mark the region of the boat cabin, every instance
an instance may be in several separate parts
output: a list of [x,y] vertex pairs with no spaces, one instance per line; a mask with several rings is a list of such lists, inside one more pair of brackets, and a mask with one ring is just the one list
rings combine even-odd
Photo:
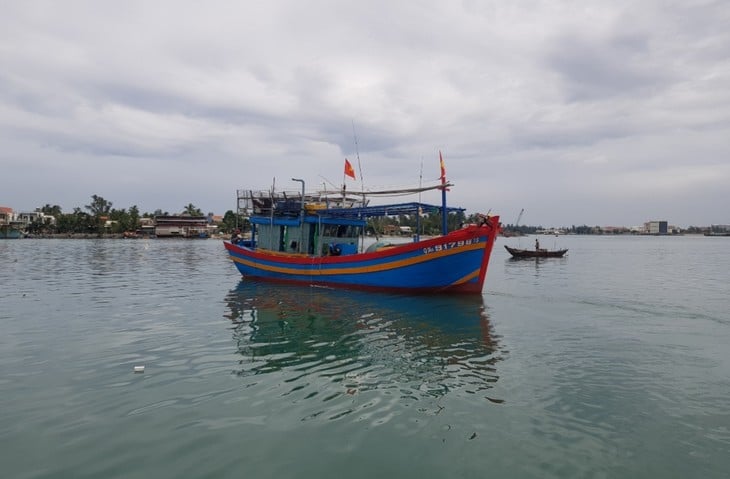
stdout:
[[358,251],[359,242],[365,225],[365,220],[338,218],[329,218],[318,215],[305,215],[303,222],[298,218],[290,218],[281,216],[267,217],[251,217],[250,221],[253,227],[252,234],[252,241],[254,246],[268,250],[292,253],[303,253],[318,256],[353,254]]
[[[238,214],[249,218],[252,228],[250,241],[244,241],[245,246],[283,253],[298,253],[313,256],[335,256],[356,254],[363,249],[364,233],[368,218],[382,216],[409,214],[417,215],[422,212],[441,210],[441,207],[416,202],[373,206],[362,205],[344,197],[333,200],[318,196],[287,193],[253,192],[249,190],[238,190]],[[464,208],[447,208],[447,213],[464,212]]]

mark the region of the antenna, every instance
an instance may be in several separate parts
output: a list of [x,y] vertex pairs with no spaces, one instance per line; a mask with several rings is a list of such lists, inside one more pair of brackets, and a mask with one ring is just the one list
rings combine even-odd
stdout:
[[[335,190],[339,188],[336,184],[327,178],[322,175],[318,175],[318,176],[331,186]],[[326,186],[323,188],[326,189]]]
[[[419,190],[422,188],[423,170],[423,158],[421,158],[420,168],[419,179]],[[421,201],[421,191],[419,191],[419,195],[418,198],[419,204]]]
[[358,165],[358,168],[361,180],[361,190],[364,191],[364,182],[362,172],[361,164],[359,154],[358,141],[357,136],[355,130],[354,120],[352,121],[352,125],[354,140],[354,144],[356,152],[356,156]]
[[[355,148],[358,167],[361,183],[361,192],[365,193],[364,192],[364,180],[362,172],[361,163],[359,155],[359,150],[357,136],[355,130],[354,120],[352,120],[352,125],[354,141]],[[365,206],[365,197],[363,193],[362,200],[362,205]]]
[[417,214],[417,220],[416,241],[420,240],[420,234],[423,227],[421,220],[422,209],[420,204],[421,202],[422,184],[423,176],[423,158],[421,158],[419,177],[419,189],[418,202],[419,204]]

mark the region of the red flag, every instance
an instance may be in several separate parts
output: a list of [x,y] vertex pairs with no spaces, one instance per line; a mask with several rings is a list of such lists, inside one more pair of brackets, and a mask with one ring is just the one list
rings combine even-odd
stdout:
[[439,149],[440,167],[441,173],[440,180],[441,178],[441,183],[444,184],[446,183],[446,175],[445,164],[440,150]]
[[344,174],[351,177],[353,179],[355,179],[355,172],[352,166],[349,161],[345,158]]

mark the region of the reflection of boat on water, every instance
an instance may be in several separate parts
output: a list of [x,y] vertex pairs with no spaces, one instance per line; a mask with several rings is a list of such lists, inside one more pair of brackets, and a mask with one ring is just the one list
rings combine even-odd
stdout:
[[228,316],[233,324],[233,334],[241,360],[237,375],[252,379],[267,373],[283,374],[288,393],[296,389],[298,397],[305,398],[396,389],[414,396],[439,396],[451,391],[474,392],[490,388],[497,379],[495,364],[500,358],[482,296],[410,296],[253,281],[240,282],[227,296]]
[[512,248],[506,245],[505,244],[505,249],[511,254],[513,258],[556,258],[563,257],[569,249],[550,250],[544,249],[532,249],[534,250]]

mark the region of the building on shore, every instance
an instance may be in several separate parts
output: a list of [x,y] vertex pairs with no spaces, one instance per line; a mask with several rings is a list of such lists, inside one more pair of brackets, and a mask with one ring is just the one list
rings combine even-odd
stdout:
[[16,215],[18,221],[24,223],[26,226],[34,223],[52,226],[56,224],[56,218],[51,215],[43,213],[40,209],[36,209],[35,211],[31,212],[21,212]]
[[709,229],[703,233],[706,236],[722,236],[726,237],[730,236],[730,225],[722,224],[714,224],[709,227]]
[[13,209],[9,207],[0,206],[0,224],[8,224],[15,220],[15,215]]
[[669,234],[668,225],[668,221],[649,221],[644,224],[644,234],[655,235],[665,235]]
[[184,216],[156,216],[154,220],[155,222],[155,236],[159,238],[205,238],[209,237],[208,224],[208,220],[206,217]]

